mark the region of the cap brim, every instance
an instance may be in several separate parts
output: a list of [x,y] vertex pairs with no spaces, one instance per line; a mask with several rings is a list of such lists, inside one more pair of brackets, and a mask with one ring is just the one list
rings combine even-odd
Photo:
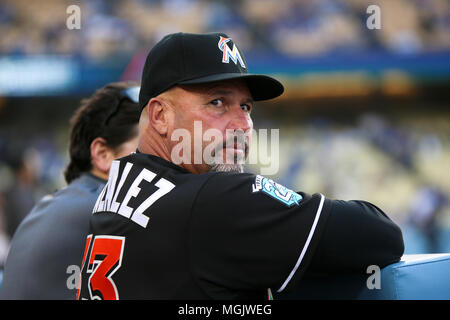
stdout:
[[267,100],[275,98],[279,96],[284,92],[284,88],[282,84],[277,80],[271,77],[263,75],[252,74],[232,73],[224,73],[193,79],[179,82],[179,84],[199,84],[208,83],[227,80],[239,79],[243,79],[247,83],[249,90],[252,95],[253,100],[258,101]]

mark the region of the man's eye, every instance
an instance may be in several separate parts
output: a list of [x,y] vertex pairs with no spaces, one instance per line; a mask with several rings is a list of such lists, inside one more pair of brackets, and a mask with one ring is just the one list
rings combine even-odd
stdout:
[[220,107],[224,104],[223,103],[222,99],[215,99],[210,102],[213,105],[217,107]]
[[251,106],[247,104],[242,104],[241,106],[242,110],[247,111],[245,112],[250,112],[251,110]]

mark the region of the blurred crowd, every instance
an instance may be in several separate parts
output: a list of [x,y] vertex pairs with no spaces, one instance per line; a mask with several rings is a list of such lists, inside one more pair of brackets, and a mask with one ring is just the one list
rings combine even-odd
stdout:
[[412,117],[404,122],[387,118],[378,114],[362,113],[354,124],[345,124],[334,121],[330,118],[315,118],[291,128],[280,127],[280,169],[279,178],[283,183],[308,192],[320,191],[334,198],[349,200],[353,198],[370,199],[384,208],[400,223],[409,219],[411,201],[416,198],[416,192],[426,185],[450,196],[450,122],[445,119]]
[[[233,37],[244,51],[265,51],[300,56],[359,50],[384,50],[405,53],[450,49],[450,2],[446,0],[308,0],[156,0],[91,0],[87,1],[59,0],[30,1],[24,0],[1,0],[0,5],[0,54],[62,54],[77,55],[93,60],[134,54],[139,49],[147,49],[167,33],[181,31],[190,32],[223,31]],[[78,5],[81,10],[81,31],[66,29],[66,20],[70,14],[66,12],[68,5]],[[377,4],[381,10],[381,30],[369,30],[366,26],[368,5]]]

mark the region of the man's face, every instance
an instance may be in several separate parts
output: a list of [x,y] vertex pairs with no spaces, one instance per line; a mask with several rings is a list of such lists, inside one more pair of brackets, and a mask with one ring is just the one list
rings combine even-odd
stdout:
[[[175,110],[175,116],[173,130],[168,134],[172,134],[178,129],[185,129],[191,136],[189,145],[190,155],[190,163],[183,161],[182,165],[192,172],[199,173],[210,171],[243,171],[243,164],[248,155],[253,124],[250,114],[253,106],[253,100],[245,83],[241,80],[232,80],[207,84],[176,87],[172,91],[171,99]],[[176,139],[172,141],[171,150],[181,141]]]

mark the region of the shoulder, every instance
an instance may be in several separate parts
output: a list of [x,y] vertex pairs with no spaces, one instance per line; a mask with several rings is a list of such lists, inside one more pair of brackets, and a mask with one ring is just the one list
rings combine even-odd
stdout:
[[256,205],[263,203],[265,205],[270,205],[281,208],[297,206],[311,198],[311,196],[304,193],[294,191],[276,182],[272,179],[259,175],[248,173],[213,173],[205,179],[203,187],[201,191],[201,199],[206,200],[218,197],[228,203],[238,204],[236,203],[244,204],[253,203]]
[[193,207],[193,226],[207,230],[229,228],[241,228],[245,225],[254,227],[258,225],[265,226],[272,223],[281,225],[287,230],[296,225],[297,231],[302,227],[307,231],[319,218],[324,222],[329,213],[332,202],[320,193],[310,194],[301,191],[296,192],[266,177],[252,174],[241,174],[217,173],[211,175],[202,186],[197,195]]
[[61,228],[66,223],[75,228],[77,224],[83,224],[90,214],[103,185],[102,181],[88,176],[82,176],[68,185],[52,194],[47,195],[40,199],[23,221],[17,231],[18,234],[36,232],[41,233],[45,230],[53,232]]
[[61,241],[62,238],[67,238],[80,232],[86,232],[90,215],[98,195],[103,185],[100,180],[96,181],[92,178],[82,176],[63,188],[53,193],[42,198],[25,218],[19,226],[12,240],[12,248],[16,246],[28,247],[33,248],[40,247],[53,241]]
[[106,183],[97,178],[85,174],[60,190],[54,193],[51,197],[47,197],[47,199],[42,199],[41,203],[35,208],[38,210],[43,210],[45,206],[50,210],[62,210],[67,213],[72,211],[79,212],[86,208],[90,214],[90,212],[97,198],[105,184]]

